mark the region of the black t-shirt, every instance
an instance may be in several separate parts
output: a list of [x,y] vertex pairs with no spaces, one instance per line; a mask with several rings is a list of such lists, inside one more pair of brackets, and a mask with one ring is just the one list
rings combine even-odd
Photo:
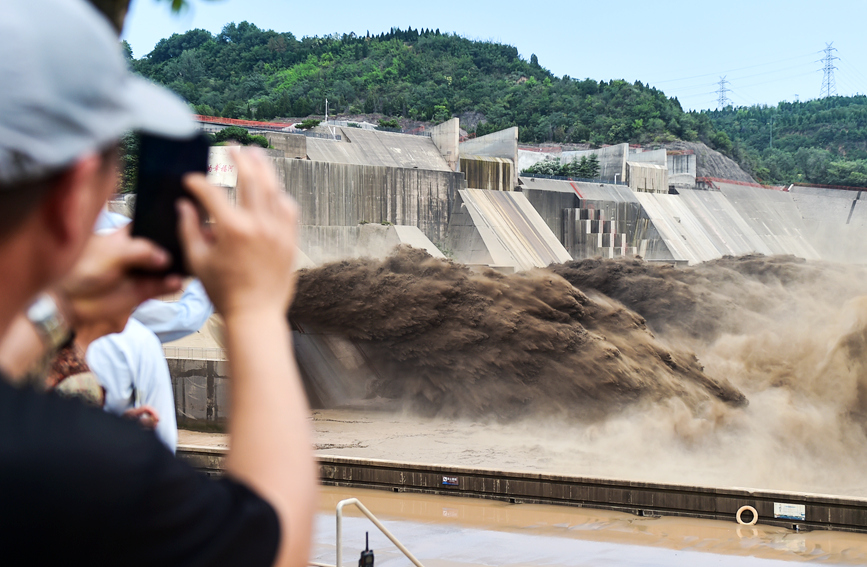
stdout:
[[173,457],[152,433],[141,430],[136,424],[72,400],[12,387],[0,375],[0,565],[99,565],[138,566],[272,565],[280,539],[279,521],[274,508],[244,485],[228,478],[213,481]]

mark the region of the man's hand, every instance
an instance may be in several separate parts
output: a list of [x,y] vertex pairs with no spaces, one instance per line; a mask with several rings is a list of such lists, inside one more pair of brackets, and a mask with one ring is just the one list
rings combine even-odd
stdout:
[[145,429],[150,430],[154,430],[159,422],[159,416],[157,411],[153,407],[146,405],[128,409],[123,413],[123,417],[136,421]]
[[[132,269],[155,270],[164,269],[169,263],[168,255],[153,243],[143,239],[131,237],[128,229],[123,229],[106,236],[92,236],[72,271],[50,292],[63,315],[76,334],[76,342],[84,351],[92,340],[106,334],[122,331],[133,309],[144,300],[154,296],[177,291],[181,286],[181,278],[176,276],[164,277],[144,277],[131,275]],[[21,379],[45,354],[45,345],[33,326],[22,311],[11,323],[6,335],[0,339],[0,365],[14,379]]]
[[182,281],[179,276],[149,277],[131,274],[132,270],[163,270],[169,263],[168,254],[150,241],[130,236],[129,226],[108,235],[93,235],[75,267],[54,290],[71,325],[75,330],[99,328],[103,334],[122,331],[132,310],[144,300],[162,294],[171,293],[180,289]]
[[275,311],[285,315],[294,293],[293,267],[298,230],[299,212],[294,200],[280,191],[273,168],[262,151],[234,151],[232,155],[238,167],[238,207],[232,208],[223,190],[209,184],[203,174],[190,174],[185,179],[188,190],[198,199],[215,222],[207,229],[202,227],[196,208],[188,201],[181,201],[179,208],[181,219],[181,236],[185,246],[190,270],[200,278],[218,311],[227,319],[236,314]]
[[187,186],[215,222],[208,228],[203,228],[195,208],[188,202],[180,203],[181,234],[190,270],[200,278],[213,302],[225,319],[232,411],[229,420],[231,447],[226,463],[228,474],[246,483],[270,502],[280,517],[282,532],[276,567],[307,565],[314,513],[317,503],[316,482],[318,471],[312,456],[312,441],[306,397],[292,352],[292,340],[286,315],[294,290],[293,265],[297,241],[299,212],[294,202],[280,191],[272,165],[261,150],[232,154],[238,168],[238,208],[231,207],[222,189],[209,185],[201,174],[186,177]]

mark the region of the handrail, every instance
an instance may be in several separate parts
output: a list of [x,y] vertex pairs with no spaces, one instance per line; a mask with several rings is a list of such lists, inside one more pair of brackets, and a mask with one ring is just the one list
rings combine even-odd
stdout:
[[168,359],[185,359],[196,360],[219,361],[224,361],[228,360],[226,349],[219,347],[199,347],[177,346],[163,346],[164,356]]
[[[338,502],[336,509],[336,567],[342,567],[342,517],[344,505],[354,505],[413,563],[417,567],[424,567],[420,561],[401,543],[397,539],[357,498],[350,498]],[[309,563],[317,567],[333,567],[314,563]]]

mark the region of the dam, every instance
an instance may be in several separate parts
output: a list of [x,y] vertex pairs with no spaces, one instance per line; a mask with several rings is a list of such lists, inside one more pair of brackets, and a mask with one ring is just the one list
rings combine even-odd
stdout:
[[[650,517],[686,517],[734,523],[743,505],[756,509],[760,525],[789,530],[867,531],[867,484],[860,477],[866,462],[861,373],[867,325],[863,264],[867,213],[858,190],[807,186],[765,187],[748,180],[702,176],[700,156],[674,150],[639,151],[624,145],[599,150],[604,175],[596,180],[542,178],[521,174],[529,158],[511,129],[461,143],[455,120],[422,137],[338,127],[332,138],[270,132],[272,158],[286,188],[303,207],[299,293],[290,316],[298,361],[313,408],[321,480],[327,485],[405,493],[471,497],[525,505],[555,504]],[[183,433],[179,455],[203,470],[219,475],[227,441],[219,433],[228,414],[227,367],[217,325],[166,349]],[[232,179],[220,180],[232,194]]]

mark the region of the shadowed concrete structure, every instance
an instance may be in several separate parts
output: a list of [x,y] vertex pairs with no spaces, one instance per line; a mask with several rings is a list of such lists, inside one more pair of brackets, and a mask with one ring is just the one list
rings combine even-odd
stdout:
[[509,271],[519,271],[570,261],[571,257],[523,194],[515,192],[501,192],[472,189],[459,191],[449,226],[446,248],[453,252],[455,259],[468,265],[485,265]]
[[[336,407],[365,398],[367,384],[378,375],[360,348],[347,339],[338,335],[321,333],[293,324],[292,333],[295,355],[309,403],[315,408]],[[229,412],[229,366],[224,348],[213,342],[213,347],[182,347],[166,348],[166,358],[171,375],[178,426],[198,430],[225,431]]]
[[647,218],[642,215],[642,210],[634,192],[627,186],[610,184],[568,181],[528,177],[521,177],[521,189],[573,258],[590,258],[600,256],[606,258],[652,253],[658,249],[660,257],[670,259],[665,246],[659,239]]
[[513,161],[504,158],[462,155],[460,161],[460,169],[466,176],[468,188],[502,191],[512,191],[513,167]]
[[[320,162],[282,158],[273,158],[281,185],[298,201],[301,207],[303,225],[336,226],[356,226],[362,222],[377,223],[387,222],[396,225],[416,226],[434,243],[443,242],[452,205],[458,190],[464,187],[464,179],[461,173],[450,171],[446,166],[441,170],[433,170]],[[424,139],[433,146],[428,138],[403,136],[407,138]],[[438,159],[445,163],[434,146]]]
[[461,155],[481,156],[501,158],[510,160],[513,165],[509,191],[517,184],[517,178],[519,154],[518,145],[518,127],[513,127],[462,142],[459,148]]

